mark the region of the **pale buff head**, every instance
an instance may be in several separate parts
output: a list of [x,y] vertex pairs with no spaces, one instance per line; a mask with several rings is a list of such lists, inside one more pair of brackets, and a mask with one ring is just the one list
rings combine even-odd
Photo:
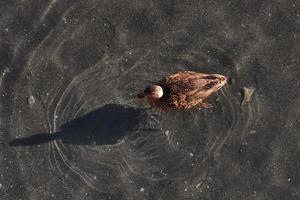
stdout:
[[148,87],[144,90],[145,91],[141,93],[136,97],[141,98],[147,97],[159,99],[160,98],[163,96],[163,91],[162,87],[161,87],[157,85],[152,85]]

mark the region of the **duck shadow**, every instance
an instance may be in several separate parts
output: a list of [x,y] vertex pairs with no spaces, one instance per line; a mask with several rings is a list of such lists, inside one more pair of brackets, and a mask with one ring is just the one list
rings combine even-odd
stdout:
[[124,107],[120,105],[116,104],[108,104],[83,116],[75,119],[65,124],[60,127],[60,131],[52,134],[46,133],[40,133],[27,137],[15,139],[9,142],[9,146],[32,146],[41,144],[49,142],[55,140],[60,140],[64,143],[70,144],[87,145],[91,144],[100,145],[108,145],[115,144],[122,139],[127,135],[135,131],[138,127],[140,123],[147,115],[144,109],[138,109],[131,107]]

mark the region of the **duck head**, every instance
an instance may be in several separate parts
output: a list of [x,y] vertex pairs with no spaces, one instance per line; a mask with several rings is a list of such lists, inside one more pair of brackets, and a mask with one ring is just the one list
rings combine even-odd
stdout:
[[157,85],[152,85],[147,87],[146,88],[142,93],[141,93],[137,95],[137,98],[144,98],[157,99],[161,98],[163,95],[163,90],[161,86]]

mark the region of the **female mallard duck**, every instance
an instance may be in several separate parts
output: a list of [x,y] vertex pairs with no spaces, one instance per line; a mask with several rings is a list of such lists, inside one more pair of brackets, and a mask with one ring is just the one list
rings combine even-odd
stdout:
[[213,93],[220,89],[227,81],[227,79],[225,76],[217,74],[210,74],[198,73],[190,71],[184,71],[169,76],[164,78],[159,82],[153,85],[149,86],[141,93],[137,95],[137,98],[145,98],[151,107],[158,108],[162,110],[178,110],[189,109],[195,106],[198,106],[204,108],[211,108],[211,105],[203,102],[203,100]]

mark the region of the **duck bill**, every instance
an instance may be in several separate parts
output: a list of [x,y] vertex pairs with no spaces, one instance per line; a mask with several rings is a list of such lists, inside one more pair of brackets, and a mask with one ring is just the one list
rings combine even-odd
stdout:
[[146,96],[144,92],[141,92],[143,93],[139,93],[138,96],[137,94],[135,98],[140,99],[145,97]]

